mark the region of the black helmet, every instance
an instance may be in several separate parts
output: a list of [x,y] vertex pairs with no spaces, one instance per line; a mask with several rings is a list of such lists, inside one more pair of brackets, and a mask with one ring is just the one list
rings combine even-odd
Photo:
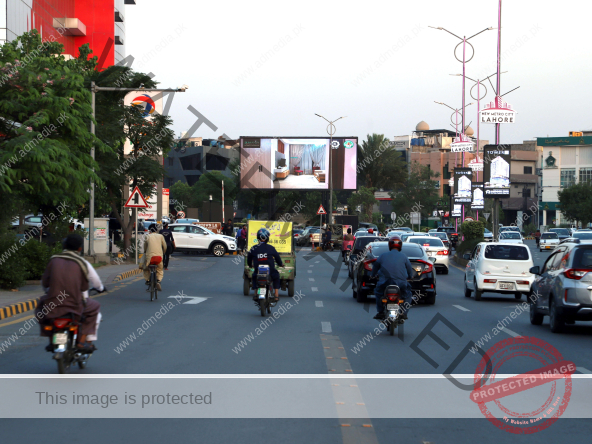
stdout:
[[262,242],[267,243],[269,240],[270,236],[270,232],[265,228],[262,228],[258,230],[257,235],[257,239]]

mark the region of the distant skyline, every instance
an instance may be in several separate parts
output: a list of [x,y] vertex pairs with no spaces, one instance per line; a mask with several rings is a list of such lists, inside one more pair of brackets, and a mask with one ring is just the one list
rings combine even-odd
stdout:
[[[188,92],[176,94],[170,113],[176,135],[188,130],[198,118],[187,109],[190,104],[218,128],[215,132],[203,123],[193,136],[207,138],[216,137],[224,133],[233,138],[252,135],[301,136],[325,136],[326,122],[313,114],[318,113],[330,119],[347,116],[337,124],[337,136],[358,136],[362,142],[371,133],[385,134],[386,138],[410,134],[422,119],[433,129],[452,129],[449,109],[433,102],[443,102],[461,108],[462,78],[449,75],[462,73],[462,65],[454,58],[453,49],[460,41],[446,32],[432,29],[427,25],[444,27],[460,36],[470,36],[488,27],[497,27],[497,0],[464,0],[408,2],[374,2],[370,4],[348,1],[338,3],[301,1],[297,5],[267,1],[241,2],[205,2],[175,1],[172,8],[154,0],[144,0],[126,12],[126,52],[135,58],[133,68],[146,73],[152,72],[163,87],[189,86]],[[577,2],[577,14],[566,1],[563,8],[551,0],[519,2],[504,0],[502,14],[502,72],[502,94],[516,87],[521,87],[503,98],[517,111],[516,124],[502,126],[501,143],[518,143],[538,137],[568,136],[569,131],[592,130],[587,103],[592,99],[587,77],[592,70],[587,22],[592,14],[592,2]],[[471,40],[476,50],[475,58],[467,66],[467,76],[481,79],[496,71],[497,31],[487,31]],[[467,107],[467,121],[476,132],[477,104]],[[481,125],[481,139],[494,140],[493,125]],[[488,82],[488,94],[481,105],[494,99]],[[469,93],[472,82],[468,81],[466,103],[474,102]]]

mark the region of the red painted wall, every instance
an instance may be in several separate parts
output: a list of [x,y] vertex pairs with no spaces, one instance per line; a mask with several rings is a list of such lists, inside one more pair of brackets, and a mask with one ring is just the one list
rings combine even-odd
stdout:
[[[77,48],[88,42],[93,52],[100,60],[104,50],[108,51],[102,69],[114,64],[114,0],[77,0],[75,4],[75,17],[79,19],[86,25],[87,31],[86,36],[75,37],[76,48]],[[77,50],[76,55],[79,55]]]

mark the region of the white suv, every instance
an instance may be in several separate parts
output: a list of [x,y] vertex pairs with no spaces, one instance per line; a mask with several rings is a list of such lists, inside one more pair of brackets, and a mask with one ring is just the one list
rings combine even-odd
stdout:
[[206,252],[218,257],[224,256],[228,252],[232,252],[236,251],[236,243],[234,238],[228,236],[215,234],[209,230],[203,227],[191,224],[180,223],[182,224],[172,224],[168,226],[172,231],[176,247],[176,251],[199,251]]

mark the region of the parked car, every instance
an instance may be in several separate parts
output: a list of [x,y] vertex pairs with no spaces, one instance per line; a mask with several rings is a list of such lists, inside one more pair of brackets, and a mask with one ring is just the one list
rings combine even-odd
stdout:
[[506,231],[499,234],[499,243],[519,244],[523,244],[523,239],[521,234],[519,233],[521,232],[511,231]]
[[570,237],[571,235],[568,229],[566,228],[553,228],[548,230],[550,231],[548,232],[554,232],[558,235],[559,241],[563,240]]
[[539,247],[540,251],[547,250],[555,249],[559,244],[559,239],[557,233],[553,232],[545,232],[541,234]]
[[455,229],[454,227],[440,227],[436,230],[438,230],[438,232],[444,232],[448,235],[451,245],[452,248],[456,248],[456,245],[458,241],[458,233]]
[[473,292],[476,300],[480,300],[483,293],[488,292],[494,292],[506,294],[514,294],[516,299],[520,299],[523,293],[528,294],[535,276],[529,271],[534,264],[528,247],[524,245],[480,242],[471,253],[464,254],[463,258],[469,261],[465,270],[464,289],[465,297],[470,297]]
[[377,242],[386,241],[389,239],[385,237],[369,236],[361,236],[356,238],[352,250],[350,254],[348,265],[348,276],[353,279],[353,273],[354,267],[364,256],[364,252],[368,244],[372,242]]
[[293,229],[292,231],[293,233],[293,237],[295,240],[297,242],[299,238],[302,234],[305,231],[302,229]]
[[[24,219],[24,226],[28,227],[32,227],[41,228],[43,225],[43,215],[27,215]],[[19,218],[17,217],[12,220],[12,227],[14,228],[18,228],[19,224]]]
[[[436,277],[434,272],[433,259],[428,257],[426,252],[423,248],[416,244],[410,243],[404,243],[401,250],[409,259],[417,274],[414,278],[409,281],[412,294],[418,294],[420,299],[431,305],[435,303],[436,297]],[[359,302],[365,302],[368,296],[373,294],[377,281],[370,278],[372,270],[373,264],[380,255],[389,251],[388,242],[382,241],[370,243],[367,247],[363,259],[356,262],[353,274],[353,280],[352,284],[353,296]]]
[[407,242],[417,244],[421,246],[425,249],[427,254],[430,259],[435,258],[434,264],[436,271],[440,270],[444,274],[448,274],[449,270],[449,250],[440,239],[430,236],[425,235],[423,236],[412,236],[407,239]]
[[484,230],[484,240],[488,242],[492,242],[493,240],[493,233],[489,230],[486,227]]
[[175,251],[183,251],[187,252],[194,251],[205,252],[218,257],[224,256],[228,252],[232,252],[236,251],[236,244],[235,239],[229,236],[215,234],[203,227],[188,223],[176,223],[169,226],[173,233],[176,247]]
[[320,227],[309,226],[305,228],[299,236],[296,241],[298,246],[304,246],[308,245],[312,242],[319,244],[320,240],[321,233],[320,232]]
[[429,235],[435,237],[439,238],[447,249],[450,250],[450,241],[447,234],[443,232],[432,232],[432,230],[430,230]]
[[530,301],[530,322],[534,325],[541,325],[545,316],[549,316],[549,328],[554,333],[560,333],[564,328],[565,324],[572,324],[576,321],[592,321],[592,301],[590,287],[592,283],[592,245],[576,241],[560,245],[546,260],[542,268],[538,266],[532,267],[529,271],[535,275]]

